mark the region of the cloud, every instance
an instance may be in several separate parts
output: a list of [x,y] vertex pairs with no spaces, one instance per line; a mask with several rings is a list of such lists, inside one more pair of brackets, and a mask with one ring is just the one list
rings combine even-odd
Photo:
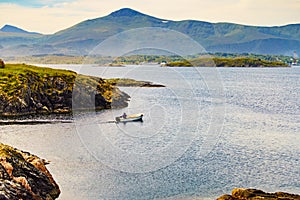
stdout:
[[95,17],[98,13],[85,10],[79,7],[70,9],[64,6],[60,7],[54,7],[44,6],[39,8],[31,7],[26,7],[14,4],[0,4],[0,26],[7,24],[15,25],[26,30],[37,32],[48,33],[52,33],[64,29],[90,17]]
[[47,6],[51,7],[59,3],[66,2],[71,2],[76,0],[20,0],[1,0],[0,4],[1,3],[6,3],[13,4],[26,7],[33,7],[37,8],[40,7]]
[[216,0],[212,1],[202,0],[171,0],[115,0],[39,0],[1,0],[0,5],[0,25],[9,24],[15,25],[30,31],[46,33],[52,33],[69,27],[84,20],[104,16],[118,9],[125,7],[129,7],[150,15],[165,19],[178,20],[191,19],[214,22],[229,22],[253,25],[281,25],[291,23],[300,23],[300,17],[299,13],[300,7],[300,0],[294,0],[285,1],[279,0]]

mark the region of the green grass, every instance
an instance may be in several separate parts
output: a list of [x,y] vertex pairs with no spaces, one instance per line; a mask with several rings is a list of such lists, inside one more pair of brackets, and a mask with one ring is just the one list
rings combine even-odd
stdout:
[[8,74],[21,74],[25,75],[28,73],[39,73],[39,75],[56,76],[66,75],[67,76],[72,75],[76,75],[76,73],[72,71],[68,70],[53,69],[51,68],[43,67],[39,67],[30,65],[22,64],[7,64],[6,63],[5,68],[1,69],[0,70],[1,73]]
[[[5,67],[0,69],[0,95],[3,95],[8,98],[12,98],[16,96],[20,96],[23,91],[28,87],[30,83],[31,90],[40,89],[38,85],[44,84],[48,81],[49,83],[49,77],[61,77],[65,80],[70,84],[73,84],[75,78],[77,74],[74,72],[67,70],[60,70],[48,68],[34,66],[22,64],[6,64]],[[35,79],[34,81],[30,81],[30,79]]]

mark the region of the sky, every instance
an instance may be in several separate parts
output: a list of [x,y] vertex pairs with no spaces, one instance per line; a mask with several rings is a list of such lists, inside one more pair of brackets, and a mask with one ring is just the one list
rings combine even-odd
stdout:
[[29,31],[47,34],[51,34],[67,28],[87,19],[92,19],[108,15],[112,12],[122,8],[131,8],[146,14],[154,16],[159,18],[173,20],[184,20],[189,19],[212,22],[229,22],[248,25],[271,26],[277,26],[289,24],[300,23],[300,0],[0,0],[0,28],[6,24],[10,24]]

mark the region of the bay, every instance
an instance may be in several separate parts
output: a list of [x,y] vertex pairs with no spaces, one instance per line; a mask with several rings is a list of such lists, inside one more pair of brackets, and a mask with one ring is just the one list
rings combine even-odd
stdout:
[[[198,197],[202,199],[214,199],[236,187],[258,188],[269,192],[282,191],[300,194],[300,159],[300,68],[165,68],[154,65],[115,67],[104,67],[93,65],[42,65],[48,67],[69,69],[85,74],[108,78],[116,77],[150,81],[165,85],[165,88],[120,88],[131,96],[129,107],[122,109],[115,109],[74,116],[74,123],[62,124],[13,125],[1,126],[0,141],[50,160],[49,169],[63,191],[59,199],[186,199]],[[144,121],[135,123],[107,123],[123,113],[144,113]]]

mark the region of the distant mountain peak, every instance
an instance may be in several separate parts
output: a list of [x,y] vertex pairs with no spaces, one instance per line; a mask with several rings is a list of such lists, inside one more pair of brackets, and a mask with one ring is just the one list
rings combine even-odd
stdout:
[[16,33],[32,34],[37,34],[39,33],[29,32],[15,26],[10,25],[7,25],[3,26],[0,30],[1,32]]
[[123,8],[121,9],[111,13],[110,16],[117,17],[123,17],[127,16],[125,17],[142,16],[140,15],[145,16],[145,14],[144,14],[129,8]]
[[[35,35],[13,26],[7,25],[0,29],[0,56],[5,55],[9,56],[14,55],[57,54],[62,53],[72,55],[87,55],[99,44],[108,39],[122,32],[142,28],[157,28],[168,29],[172,31],[180,32],[190,37],[201,45],[209,52],[242,53],[268,54],[283,55],[293,55],[293,51],[300,52],[300,24],[292,24],[283,26],[269,27],[252,26],[229,23],[213,23],[195,20],[186,20],[176,21],[158,18],[129,8],[123,8],[108,15],[93,19],[83,21],[73,26],[53,34],[47,35]],[[167,49],[173,48],[172,44],[166,41],[162,41]],[[124,37],[124,42],[131,43],[131,39]],[[154,38],[158,38],[166,34],[159,34]],[[2,31],[10,33],[4,35]],[[176,40],[175,36],[169,40]],[[19,34],[13,34],[13,32],[19,32]],[[141,34],[147,33],[142,31]]]
[[3,26],[0,30],[0,31],[4,32],[8,32],[21,33],[26,33],[28,32],[24,30],[14,26],[10,25],[7,25]]

